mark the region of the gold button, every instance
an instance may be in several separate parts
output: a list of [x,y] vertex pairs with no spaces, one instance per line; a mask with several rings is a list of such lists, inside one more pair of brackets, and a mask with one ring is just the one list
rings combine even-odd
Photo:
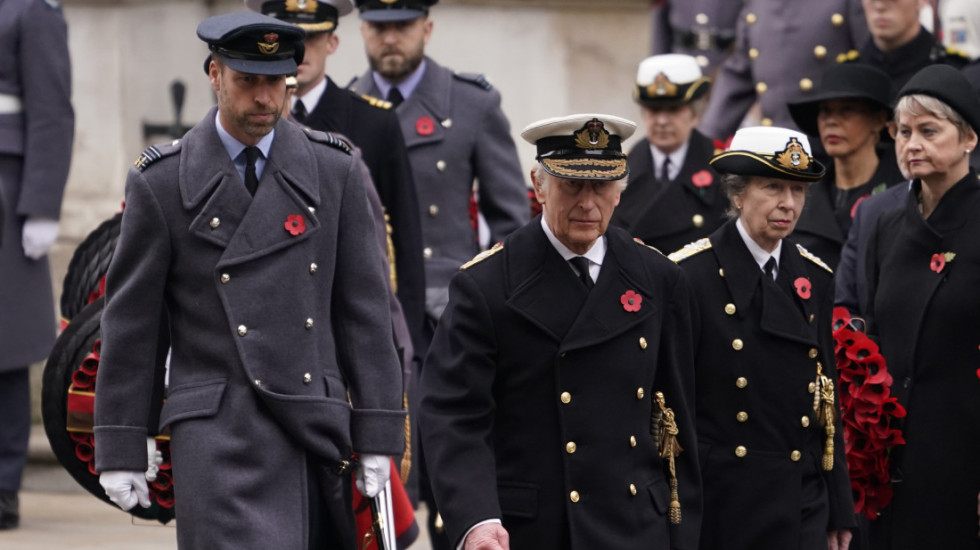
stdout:
[[646,341],[645,337],[640,337],[639,340],[639,345],[641,349],[646,349],[648,344],[647,343],[647,339]]
[[431,259],[431,258],[433,254],[432,249],[428,247],[427,247],[423,249],[423,255],[424,259]]
[[701,25],[705,25],[708,23],[709,19],[707,15],[703,13],[698,13],[695,17],[696,24],[697,23]]
[[631,435],[630,438],[630,446],[632,447],[636,447],[637,443],[637,441],[636,437]]
[[801,417],[801,424],[803,428],[809,427],[810,422],[810,418],[808,416],[805,416]]
[[736,339],[732,341],[732,346],[734,350],[739,351],[743,349],[744,345],[742,340],[740,339]]
[[637,387],[636,395],[637,399],[643,399],[645,394],[644,388],[640,387],[638,389]]
[[801,452],[797,450],[795,450],[791,452],[790,459],[794,462],[796,462],[800,460],[802,456]]
[[748,13],[745,18],[746,23],[751,24],[756,23],[757,19],[756,15],[753,13]]
[[441,123],[442,126],[447,129],[451,127],[453,122],[451,118],[444,119]]
[[262,383],[260,379],[255,379],[254,381],[254,385],[258,387],[261,387]]
[[818,356],[819,351],[815,348],[811,348],[808,353],[809,358],[814,359]]
[[560,355],[561,358],[565,358],[567,354],[566,352],[562,352]]
[[814,54],[817,59],[822,59],[826,56],[827,52],[827,48],[821,45],[817,45],[814,49]]
[[757,59],[759,55],[759,50],[755,48],[750,48],[748,55],[750,59]]
[[704,224],[704,220],[703,216],[699,214],[695,214],[692,219],[693,225],[698,228],[702,227]]
[[434,204],[429,206],[429,214],[431,217],[435,217],[439,214],[439,209],[437,205]]
[[833,26],[838,27],[842,26],[844,22],[844,16],[838,13],[834,13],[831,18],[831,23],[832,21]]
[[575,503],[579,502],[580,498],[579,492],[575,491],[571,491],[569,495],[571,502]]
[[718,270],[719,276],[724,277],[724,272],[723,268],[721,268]]
[[747,453],[747,451],[746,447],[740,445],[736,447],[735,451],[735,455],[740,458],[745,457]]
[[244,325],[239,325],[237,331],[239,335],[243,337],[246,336],[248,330],[246,326]]
[[747,413],[743,411],[739,411],[736,416],[738,422],[746,422],[748,419],[748,415]]
[[809,323],[813,323],[815,318],[815,316],[814,314],[810,314],[809,317]]
[[312,328],[314,324],[314,320],[312,318],[308,318],[305,322],[305,327],[306,329],[310,329]]
[[220,225],[220,219],[217,217],[213,217],[210,221],[209,226],[213,229],[217,229]]
[[700,68],[706,68],[710,63],[710,61],[706,56],[702,55],[696,55],[695,59]]
[[437,170],[441,172],[445,171],[446,167],[447,166],[445,161],[444,160],[441,160],[437,161],[436,166]]
[[310,373],[305,373],[303,379],[304,384],[308,384],[312,382],[312,377]]
[[312,274],[316,272],[318,268],[318,265],[315,263],[311,263],[309,269],[310,273]]
[[635,485],[631,483],[629,486],[629,490],[631,495],[635,496],[637,493],[637,489]]
[[768,87],[766,83],[764,82],[758,82],[756,85],[756,90],[757,94],[763,94],[767,91]]
[[724,310],[726,314],[730,315],[734,315],[736,312],[736,307],[733,303],[729,303],[725,306]]
[[575,442],[568,442],[566,445],[565,449],[567,453],[572,454],[577,450],[577,446]]
[[317,212],[316,211],[315,207],[311,206],[309,206],[308,209],[311,215],[313,215]]
[[808,385],[808,392],[810,393],[814,393],[816,389],[816,386],[815,382],[810,382]]
[[801,79],[799,84],[800,88],[803,92],[807,92],[811,90],[813,86],[812,80],[808,78]]
[[772,119],[768,117],[763,117],[760,122],[762,126],[771,126],[773,125],[773,121]]
[[226,273],[222,273],[220,277],[220,282],[223,284],[227,284],[230,280],[230,275]]
[[560,399],[562,403],[566,404],[570,403],[571,399],[571,394],[568,392],[562,392],[560,396]]
[[744,389],[748,384],[747,378],[743,377],[738,377],[736,381],[736,387],[740,389]]

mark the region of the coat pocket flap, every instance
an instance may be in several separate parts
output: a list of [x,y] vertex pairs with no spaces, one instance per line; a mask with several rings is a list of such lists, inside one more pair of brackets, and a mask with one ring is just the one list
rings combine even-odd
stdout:
[[537,516],[538,506],[538,486],[533,484],[509,483],[500,483],[498,486],[498,497],[502,514],[508,516],[531,519]]
[[168,395],[161,412],[159,427],[161,431],[167,426],[177,421],[186,419],[211,416],[217,413],[221,399],[227,384],[226,379],[220,379],[186,384],[170,389]]

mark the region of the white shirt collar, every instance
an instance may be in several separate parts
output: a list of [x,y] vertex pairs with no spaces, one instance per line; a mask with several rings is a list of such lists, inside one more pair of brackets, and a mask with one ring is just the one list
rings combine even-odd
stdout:
[[684,163],[689,147],[689,141],[685,141],[677,150],[669,154],[664,153],[651,143],[649,145],[653,160],[654,175],[658,177],[665,158],[670,158],[670,165],[668,171],[668,175],[671,181],[675,180],[679,175]]
[[773,277],[777,276],[779,265],[781,248],[784,241],[780,240],[773,252],[769,253],[754,241],[749,235],[747,231],[742,224],[741,219],[736,219],[736,227],[743,241],[762,271],[771,256],[775,260],[775,266],[773,270]]
[[294,109],[297,101],[302,102],[307,113],[312,113],[318,104],[323,94],[326,90],[328,84],[328,80],[325,75],[320,83],[319,83],[302,96],[293,96],[291,106],[291,110]]
[[[606,237],[604,235],[599,238],[587,252],[581,255],[585,257],[590,261],[590,271],[593,281],[596,281],[603,262],[607,247]],[[541,215],[541,225],[544,232],[549,241],[559,253],[566,262],[572,258],[580,255],[573,252],[569,248],[559,241],[545,221],[545,217]]]

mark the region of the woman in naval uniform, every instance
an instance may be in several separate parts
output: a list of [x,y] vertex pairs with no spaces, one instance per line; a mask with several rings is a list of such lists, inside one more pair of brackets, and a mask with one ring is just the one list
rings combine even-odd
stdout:
[[836,403],[836,374],[831,327],[833,290],[831,269],[806,250],[784,238],[792,232],[805,202],[808,183],[823,178],[826,169],[813,158],[806,135],[779,127],[749,127],[736,132],[729,150],[713,157],[711,163],[720,173],[732,206],[732,219],[706,238],[697,241],[670,255],[688,274],[698,300],[701,323],[696,364],[696,408],[704,497],[700,548],[715,550],[835,550],[848,548],[854,512]]

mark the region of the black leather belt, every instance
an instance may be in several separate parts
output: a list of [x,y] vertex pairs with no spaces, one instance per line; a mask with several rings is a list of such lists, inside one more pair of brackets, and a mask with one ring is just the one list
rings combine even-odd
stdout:
[[680,29],[672,27],[674,41],[674,45],[690,50],[703,51],[724,51],[729,49],[734,43],[735,39],[735,35],[734,31],[718,31],[714,29],[700,27],[696,27],[689,29]]

